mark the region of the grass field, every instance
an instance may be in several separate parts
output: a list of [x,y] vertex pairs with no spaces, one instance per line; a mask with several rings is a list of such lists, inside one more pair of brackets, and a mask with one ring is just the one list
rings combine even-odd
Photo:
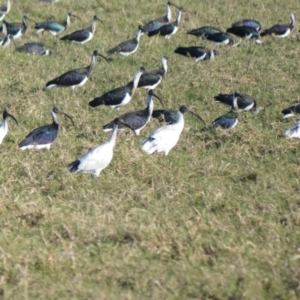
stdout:
[[[139,25],[165,14],[165,1],[127,1],[65,0],[53,5],[31,1],[14,0],[7,21],[19,21],[24,13],[39,22],[52,17],[62,21],[69,10],[81,18],[71,20],[70,28],[64,34],[88,26],[95,14],[104,21],[97,23],[95,38],[85,45],[67,44],[47,33],[36,37],[32,21],[25,36],[16,41],[17,45],[36,40],[44,42],[55,53],[48,57],[35,57],[15,52],[13,45],[0,51],[1,73],[1,109],[8,108],[19,121],[19,128],[9,119],[9,132],[1,146],[0,201],[0,299],[226,299],[230,300],[253,299],[300,299],[300,182],[299,141],[285,139],[282,132],[294,123],[295,119],[282,120],[280,111],[299,100],[300,52],[297,15],[300,9],[298,1],[258,0],[241,1],[235,0],[190,1],[184,0],[173,2],[186,9],[178,33],[166,43],[162,38],[142,36],[139,50],[128,58],[115,56],[109,64],[99,57],[91,78],[74,96],[69,89],[44,89],[46,82],[71,69],[88,65],[93,51],[97,49],[102,53],[124,40],[134,37]],[[87,105],[90,100],[130,81],[140,65],[150,69],[159,68],[162,55],[170,56],[168,74],[156,91],[168,108],[178,109],[184,103],[198,113],[209,123],[227,111],[226,107],[213,103],[213,97],[220,93],[242,92],[251,95],[266,109],[262,114],[240,113],[238,125],[232,131],[201,131],[203,125],[190,115],[185,115],[185,128],[177,145],[166,158],[161,154],[147,155],[141,151],[141,140],[161,124],[154,120],[137,137],[132,134],[119,133],[112,163],[97,179],[83,174],[69,174],[67,165],[91,148],[107,140],[109,135],[101,127],[121,113],[146,107],[146,90],[137,90],[131,102],[118,112],[105,107],[92,108]],[[296,27],[287,39],[264,38],[262,47],[245,41],[238,48],[220,47],[214,60],[196,63],[192,60],[172,53],[177,46],[202,45],[214,48],[212,44],[185,34],[187,30],[207,25],[215,25],[225,30],[232,22],[246,18],[258,19],[264,29],[276,23],[288,23],[291,11],[296,15]],[[55,104],[75,119],[76,127],[60,116],[62,130],[50,151],[19,151],[17,144],[34,128],[51,122],[50,111]],[[176,9],[172,8],[173,20],[176,16]]]

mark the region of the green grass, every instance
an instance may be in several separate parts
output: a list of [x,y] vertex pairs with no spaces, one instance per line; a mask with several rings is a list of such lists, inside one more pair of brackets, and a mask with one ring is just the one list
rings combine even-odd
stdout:
[[[122,5],[120,1],[64,0],[54,5],[29,1],[13,1],[8,21],[18,21],[24,13],[39,22],[50,17],[63,20],[69,10],[82,19],[73,19],[67,33],[88,26],[95,14],[104,21],[98,22],[94,39],[85,45],[66,44],[47,34],[35,36],[32,24],[24,37],[15,42],[19,45],[27,41],[42,40],[55,54],[50,57],[34,57],[14,52],[14,45],[0,51],[1,71],[1,109],[7,108],[19,119],[19,127],[9,120],[9,133],[1,145],[0,202],[0,299],[241,299],[300,299],[300,252],[299,141],[284,139],[282,132],[296,120],[282,120],[280,111],[299,99],[299,77],[300,73],[298,25],[287,39],[266,38],[263,47],[244,41],[239,48],[222,47],[213,61],[195,63],[190,59],[173,54],[175,47],[195,44],[213,47],[209,42],[186,35],[186,30],[206,25],[215,25],[225,29],[234,21],[245,18],[257,18],[265,28],[279,22],[288,22],[290,13],[299,10],[298,1],[214,1],[204,2],[183,0],[175,3],[186,8],[179,31],[166,43],[162,38],[142,36],[139,51],[127,58],[115,56],[110,64],[98,57],[92,77],[75,97],[68,89],[44,90],[45,83],[68,70],[88,65],[93,51],[97,49],[103,54],[112,47],[136,34],[138,25],[165,13],[165,2],[132,0]],[[161,124],[153,120],[139,136],[119,134],[112,162],[97,179],[82,174],[70,175],[66,166],[89,149],[107,140],[108,136],[101,127],[121,113],[145,107],[146,91],[137,90],[131,102],[118,112],[102,107],[92,109],[87,105],[90,100],[130,81],[140,65],[150,69],[159,68],[162,55],[170,55],[168,74],[156,91],[167,107],[177,109],[184,103],[197,112],[209,123],[227,111],[225,107],[213,103],[213,97],[219,93],[242,92],[253,96],[267,110],[262,114],[240,113],[238,126],[227,132],[221,130],[201,132],[202,124],[190,115],[185,115],[185,128],[178,143],[166,158],[160,154],[148,156],[141,151],[141,140]],[[55,104],[75,119],[76,128],[67,119],[61,118],[62,130],[50,151],[20,151],[17,145],[31,129],[51,122],[50,110]]]

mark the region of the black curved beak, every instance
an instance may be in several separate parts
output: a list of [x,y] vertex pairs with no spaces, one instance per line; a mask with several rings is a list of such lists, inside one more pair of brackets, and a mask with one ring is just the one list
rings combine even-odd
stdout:
[[7,117],[9,117],[13,119],[16,123],[18,125],[19,125],[17,119],[11,114],[6,110],[5,110],[3,114],[4,119]]
[[207,124],[206,123],[201,116],[196,113],[191,111],[191,110],[188,109],[188,112],[195,116],[202,121],[205,127],[207,127]]
[[94,19],[99,21],[104,24],[102,20],[96,16],[94,16]]
[[97,53],[97,56],[99,56],[103,58],[107,61],[108,64],[109,62],[109,61],[105,56],[100,53]]
[[69,119],[70,119],[73,125],[75,126],[75,124],[73,120],[69,115],[62,111],[57,112],[60,113],[64,115]]
[[120,118],[116,118],[114,121],[114,125],[117,126],[115,125],[121,124],[125,126],[126,127],[127,127],[133,131],[135,135],[137,135],[134,129],[128,124],[121,119]]
[[163,108],[164,110],[165,108],[165,106],[161,98],[156,95],[153,90],[149,90],[148,93],[158,99],[161,104]]

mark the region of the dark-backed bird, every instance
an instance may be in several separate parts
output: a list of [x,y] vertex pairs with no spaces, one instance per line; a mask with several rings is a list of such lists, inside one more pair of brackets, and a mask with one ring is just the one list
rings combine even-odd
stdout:
[[10,34],[6,35],[6,36],[1,43],[0,46],[1,47],[3,48],[9,46],[11,41],[14,41],[13,35],[11,34]]
[[138,85],[139,88],[150,89],[154,89],[160,84],[162,80],[165,76],[167,72],[167,62],[169,58],[167,56],[163,56],[162,59],[162,65],[161,69],[146,71],[141,75]]
[[[228,28],[226,32],[231,33],[239,37],[244,38],[249,40],[250,39],[258,41],[259,40],[259,34],[257,30],[255,28],[247,26],[238,26],[234,27],[235,26]],[[258,43],[260,42],[256,42]]]
[[8,128],[7,117],[9,117],[13,119],[16,123],[18,126],[18,122],[14,116],[10,114],[7,110],[4,110],[3,113],[2,124],[0,128],[0,144],[1,144],[4,138],[7,134],[8,132]]
[[218,54],[218,51],[216,50],[212,50],[204,47],[198,46],[192,46],[188,47],[180,47],[176,48],[174,52],[181,55],[193,58],[195,61],[196,62],[204,60],[210,60],[214,58],[214,56]]
[[[93,176],[98,177],[103,169],[105,169],[110,163],[113,157],[113,150],[116,142],[118,125],[119,127],[122,123],[123,127],[125,124],[119,120],[115,120],[113,125],[113,129],[110,137],[108,141],[98,146],[93,148],[86,153],[78,159],[69,164],[68,168],[71,173],[76,173],[80,172],[93,175]],[[131,128],[128,125],[126,126]]]
[[128,56],[136,52],[139,46],[140,37],[141,37],[143,31],[141,27],[140,25],[137,32],[135,38],[125,41],[121,43],[115,47],[107,51],[108,55],[117,54],[124,56]]
[[234,44],[234,40],[232,36],[228,33],[222,32],[216,32],[218,33],[209,34],[204,37],[208,40],[216,44],[217,45],[231,45],[236,47],[241,43],[238,43]]
[[185,112],[189,112],[194,115],[201,120],[206,127],[206,124],[202,118],[197,114],[191,111],[185,106],[183,104],[177,112],[176,118],[177,120],[173,123],[159,128],[155,130],[146,138],[142,142],[142,150],[149,154],[153,154],[155,151],[160,152],[164,152],[165,155],[168,155],[169,152],[177,143],[184,127],[184,119],[183,115]]
[[95,65],[96,60],[96,56],[100,56],[103,57],[107,62],[107,58],[100,53],[96,50],[95,50],[92,55],[90,65],[84,68],[80,68],[72,70],[69,71],[50,81],[46,83],[46,88],[59,87],[70,87],[74,93],[75,92],[77,88],[83,86],[87,81],[92,72],[93,69]]
[[216,119],[212,122],[212,127],[215,128],[220,127],[223,129],[229,129],[233,128],[237,125],[238,121],[237,112],[234,110],[232,110],[227,113]]
[[53,52],[51,50],[47,49],[44,45],[44,44],[37,42],[28,42],[30,43],[25,43],[25,44],[16,48],[16,51],[34,55],[49,55]]
[[56,107],[53,107],[52,111],[51,112],[53,121],[52,124],[42,126],[31,131],[26,137],[19,145],[20,150],[31,149],[41,149],[46,148],[49,150],[52,144],[56,139],[60,128],[56,114],[60,113],[63,114],[70,119],[73,124],[74,124],[73,119],[68,115]]
[[6,26],[7,28],[7,34],[11,34],[12,35],[14,39],[20,38],[26,32],[28,27],[27,20],[29,20],[29,19],[25,14],[22,18],[22,22],[21,23],[15,22],[17,23],[9,23],[4,20],[3,22]]
[[61,38],[60,40],[68,41],[76,43],[83,44],[89,41],[93,38],[95,31],[96,26],[96,22],[97,20],[102,21],[96,16],[94,16],[90,27],[79,30],[76,31]]
[[256,31],[260,31],[261,27],[261,24],[257,21],[253,19],[246,19],[232,23],[231,27],[242,27],[246,26],[247,27],[251,27],[255,29]]
[[51,34],[55,36],[59,34],[68,28],[70,24],[70,18],[72,17],[76,17],[75,15],[70,12],[66,15],[66,17],[65,21],[60,22],[52,20],[41,22],[35,24],[36,34],[38,34],[41,32],[47,31],[51,33]]
[[[147,95],[147,106],[145,109],[136,111],[128,112],[118,117],[118,119],[119,119],[123,121],[131,127],[134,131],[136,135],[139,135],[140,131],[148,124],[151,118],[152,113],[154,105],[152,98],[153,96],[157,98],[160,102],[163,107],[164,107],[164,105],[162,101],[153,91],[154,90],[148,90]],[[113,121],[103,126],[103,131],[107,132],[112,130],[114,126],[114,124],[116,120],[113,120]],[[120,124],[119,126],[119,130],[124,129],[124,125]]]
[[282,109],[283,118],[287,118],[297,115],[295,114],[300,114],[300,103],[297,104],[292,106],[291,106],[283,110]]
[[293,28],[295,27],[295,18],[293,13],[291,13],[290,16],[290,23],[288,24],[276,24],[270,28],[265,30],[260,34],[262,37],[268,35],[275,35],[276,37],[283,38],[288,36]]
[[284,131],[284,135],[289,138],[300,138],[300,121],[297,121],[295,124],[286,130]]
[[11,4],[10,0],[6,0],[6,5],[1,7],[0,8],[0,21],[2,21],[9,12],[11,8]]
[[183,9],[181,8],[178,9],[178,14],[175,22],[164,25],[155,31],[152,31],[148,33],[148,36],[152,36],[158,34],[162,36],[164,36],[165,40],[167,40],[178,31],[179,24],[180,22]]
[[158,18],[155,19],[150,21],[146,24],[142,26],[143,32],[144,33],[148,34],[152,32],[157,30],[163,26],[167,24],[171,21],[171,10],[170,6],[172,5],[178,8],[179,7],[173,4],[169,1],[166,5],[166,9],[167,11],[165,16]]
[[212,34],[222,32],[222,30],[216,27],[210,26],[205,26],[195,29],[193,29],[188,31],[187,34],[192,35],[199,37],[205,37]]
[[132,81],[130,82],[126,85],[122,87],[119,87],[108,92],[99,97],[96,98],[89,102],[90,107],[96,107],[100,105],[104,105],[109,106],[113,109],[118,109],[123,106],[129,103],[136,89],[141,75],[142,75],[145,70],[144,68],[139,68]]

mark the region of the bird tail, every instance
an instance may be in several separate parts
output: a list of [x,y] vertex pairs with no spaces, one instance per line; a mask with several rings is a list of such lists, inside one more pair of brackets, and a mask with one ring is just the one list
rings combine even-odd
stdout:
[[113,55],[112,54],[116,53],[117,49],[116,47],[114,48],[113,48],[107,51],[108,56],[109,55]]
[[188,55],[188,52],[186,48],[182,47],[177,47],[174,52],[175,53],[186,56]]
[[155,139],[151,136],[147,138],[142,141],[142,150],[148,154],[153,154],[156,149],[155,144],[154,146],[154,141]]
[[58,78],[54,79],[46,83],[46,88],[50,88],[56,85],[57,85],[58,82],[57,79]]
[[78,172],[80,163],[80,160],[76,160],[74,161],[68,165],[68,169],[71,173],[75,173]]
[[69,40],[69,35],[67,35],[62,37],[61,36],[60,40]]
[[269,34],[269,31],[267,30],[265,30],[259,34],[261,35],[259,36],[263,37]]
[[104,100],[100,97],[98,97],[89,102],[89,106],[94,107],[96,107],[100,105],[105,105],[105,104]]

